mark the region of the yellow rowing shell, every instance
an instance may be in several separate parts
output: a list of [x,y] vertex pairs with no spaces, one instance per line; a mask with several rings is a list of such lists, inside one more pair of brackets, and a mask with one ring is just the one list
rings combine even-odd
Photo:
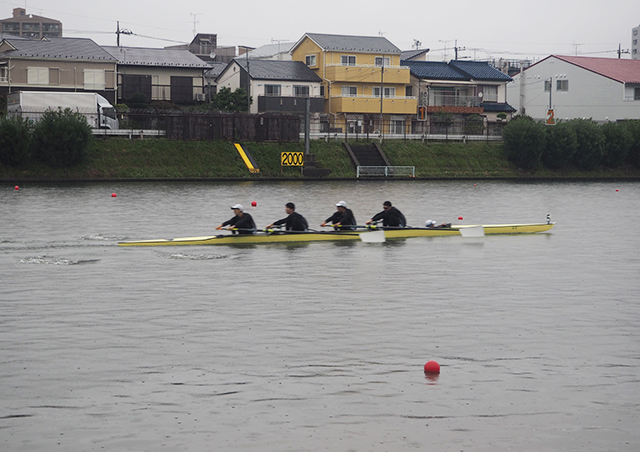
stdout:
[[[253,234],[230,234],[210,236],[178,238],[170,239],[157,239],[119,242],[118,246],[165,246],[188,245],[224,245],[270,243],[280,243],[326,241],[361,240],[360,235],[379,229],[373,228],[353,231],[301,232],[260,232]],[[528,234],[549,231],[556,223],[530,223],[526,224],[471,225],[455,225],[450,228],[416,228],[388,229],[384,230],[386,239],[397,239],[419,237],[462,235],[459,229],[483,227],[485,234]]]

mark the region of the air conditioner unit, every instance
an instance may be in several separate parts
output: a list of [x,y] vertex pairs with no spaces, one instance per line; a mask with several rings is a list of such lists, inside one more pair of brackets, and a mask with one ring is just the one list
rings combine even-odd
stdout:
[[197,93],[196,96],[196,101],[199,101],[204,102],[206,99],[206,95],[203,93]]

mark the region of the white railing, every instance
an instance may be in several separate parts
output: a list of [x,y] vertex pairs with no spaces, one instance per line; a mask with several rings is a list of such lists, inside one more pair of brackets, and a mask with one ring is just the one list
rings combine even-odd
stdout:
[[408,177],[412,178],[415,177],[415,166],[357,166],[357,178],[364,177]]
[[[331,64],[326,64],[325,67],[334,67],[357,68],[371,68],[380,69],[383,67],[380,65],[366,65],[362,64],[352,65],[346,65],[339,63],[335,63]],[[407,66],[395,65],[390,66],[385,64],[384,69],[411,69]]]

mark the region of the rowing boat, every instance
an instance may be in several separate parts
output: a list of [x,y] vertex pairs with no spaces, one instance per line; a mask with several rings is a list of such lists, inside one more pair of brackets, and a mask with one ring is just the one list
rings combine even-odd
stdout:
[[375,227],[362,228],[351,231],[314,231],[302,232],[267,230],[260,231],[253,234],[224,234],[211,236],[191,237],[168,239],[157,239],[119,242],[118,246],[161,246],[184,245],[220,245],[299,242],[365,240],[365,235],[375,231],[384,231],[384,239],[401,239],[419,237],[446,236],[456,236],[465,235],[465,230],[469,230],[482,228],[484,234],[529,234],[549,231],[554,225],[553,221],[545,223],[507,224],[481,225],[454,225],[450,227],[424,228],[414,227],[381,229]]

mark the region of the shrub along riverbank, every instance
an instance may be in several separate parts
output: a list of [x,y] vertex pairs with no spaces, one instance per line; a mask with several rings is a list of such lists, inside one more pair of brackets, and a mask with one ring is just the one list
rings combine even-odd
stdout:
[[[27,161],[15,167],[0,165],[0,179],[6,182],[39,181],[181,179],[242,179],[255,180],[279,178],[302,178],[301,169],[297,167],[280,167],[280,152],[304,151],[304,143],[244,143],[261,170],[256,174],[249,173],[233,144],[225,141],[199,141],[179,142],[162,139],[134,140],[123,138],[93,139],[89,146],[87,158],[84,162],[70,167],[54,168],[38,161]],[[559,171],[545,168],[527,172],[517,167],[507,159],[502,143],[481,142],[449,143],[434,142],[428,143],[397,140],[387,140],[381,146],[393,166],[414,166],[417,179],[439,178],[555,178],[559,179],[582,178],[640,178],[640,169],[626,165],[615,169],[601,167],[587,171],[568,166]],[[356,178],[356,171],[341,141],[311,140],[309,153],[314,154],[319,167],[328,168],[332,171],[328,178]]]

